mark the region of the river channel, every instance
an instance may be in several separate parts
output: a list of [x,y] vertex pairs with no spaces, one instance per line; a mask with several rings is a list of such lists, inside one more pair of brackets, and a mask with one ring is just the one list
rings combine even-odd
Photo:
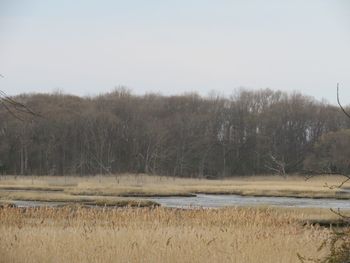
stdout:
[[[265,206],[284,207],[307,208],[317,208],[350,209],[350,200],[332,199],[318,199],[304,198],[282,197],[258,197],[250,196],[228,195],[217,195],[199,194],[194,197],[168,197],[146,198],[142,198],[145,199],[155,201],[164,207],[175,208],[182,208],[186,209],[193,208],[219,208],[224,207],[247,206]],[[64,204],[60,202],[50,202],[28,201],[14,201],[15,204],[20,207],[57,206]]]

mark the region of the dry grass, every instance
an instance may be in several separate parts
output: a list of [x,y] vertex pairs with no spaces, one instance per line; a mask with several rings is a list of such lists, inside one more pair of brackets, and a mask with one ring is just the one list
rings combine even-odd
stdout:
[[238,208],[186,210],[158,208],[150,209],[141,208],[137,209],[89,209],[77,207],[67,207],[59,209],[45,208],[30,209],[10,208],[0,209],[0,262],[7,262],[190,262],[285,262],[299,262],[296,255],[298,252],[307,257],[320,256],[316,249],[326,237],[330,234],[329,230],[313,226],[301,226],[300,221],[315,217],[329,217],[329,211],[308,209],[304,210]]
[[[228,208],[216,210],[181,210],[160,208],[148,209],[137,208],[109,209],[88,209],[76,206],[61,208],[44,208],[32,209],[6,208],[0,209],[0,262],[79,262],[299,262],[295,254],[299,253],[307,257],[321,256],[317,249],[324,239],[330,234],[330,230],[310,225],[302,226],[305,221],[333,220],[337,217],[325,209]],[[340,177],[321,177],[306,181],[301,177],[295,176],[285,179],[273,176],[240,178],[222,180],[186,179],[139,175],[120,175],[116,176],[74,177],[10,177],[2,177],[0,183],[0,200],[27,200],[71,202],[85,204],[142,206],[139,201],[132,201],[124,196],[188,195],[195,193],[233,193],[247,195],[303,196],[312,197],[337,197],[337,190],[324,187],[325,182],[330,185],[339,183]]]
[[31,201],[50,202],[61,203],[78,203],[84,205],[110,206],[114,206],[123,207],[127,206],[138,207],[150,207],[160,205],[155,202],[148,200],[137,199],[135,200],[129,198],[115,197],[93,196],[95,197],[85,196],[87,197],[79,196],[73,196],[68,194],[55,192],[51,193],[46,192],[24,191],[0,191],[0,203],[10,203],[14,200]]
[[[223,194],[233,194],[263,196],[286,196],[293,197],[330,198],[337,198],[350,199],[350,192],[340,192],[339,189],[331,189],[324,184],[335,185],[340,183],[342,178],[335,176],[322,176],[313,178],[307,181],[302,176],[290,176],[286,179],[276,176],[243,177],[231,179],[217,180],[174,178],[168,177],[140,175],[127,175],[83,177],[61,177],[45,176],[41,177],[29,176],[16,177],[10,176],[3,176],[0,181],[0,199],[17,200],[34,200],[34,198],[40,198],[37,200],[46,201],[65,200],[78,202],[83,199],[96,200],[103,198],[107,200],[112,200],[116,197],[184,196],[188,196],[198,193]],[[19,190],[14,194],[13,190]]]

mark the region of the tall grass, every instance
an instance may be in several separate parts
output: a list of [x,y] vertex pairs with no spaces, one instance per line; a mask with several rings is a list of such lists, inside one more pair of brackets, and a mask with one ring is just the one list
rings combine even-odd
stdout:
[[58,199],[64,201],[79,201],[83,195],[85,197],[89,196],[94,199],[98,199],[99,196],[105,199],[111,199],[111,197],[160,196],[184,196],[199,193],[252,195],[259,196],[279,196],[302,197],[320,198],[324,197],[350,199],[350,193],[335,188],[325,187],[326,182],[329,186],[341,183],[340,177],[334,176],[324,176],[315,178],[305,181],[305,178],[300,176],[291,176],[286,179],[276,176],[262,176],[229,178],[222,180],[216,180],[177,178],[161,176],[155,176],[124,174],[126,175],[83,177],[62,177],[44,176],[40,177],[30,176],[15,177],[11,176],[4,176],[0,182],[0,199],[15,200],[33,200],[36,198],[42,201],[53,201]]
[[51,208],[32,208],[26,209],[5,207],[0,210],[0,262],[7,262],[265,262],[298,262],[297,253],[310,257],[321,256],[317,250],[320,245],[330,234],[330,230],[309,225],[303,227],[300,221],[304,215],[291,210],[240,208],[182,210],[159,208],[90,209],[74,206],[57,209]]

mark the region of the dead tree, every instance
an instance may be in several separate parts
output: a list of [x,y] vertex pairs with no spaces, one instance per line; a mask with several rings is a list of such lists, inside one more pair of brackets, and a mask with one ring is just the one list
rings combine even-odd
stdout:
[[271,152],[269,156],[270,158],[270,163],[265,165],[266,168],[275,173],[284,177],[286,177],[286,173],[285,169],[286,165],[285,161],[279,159],[274,155]]

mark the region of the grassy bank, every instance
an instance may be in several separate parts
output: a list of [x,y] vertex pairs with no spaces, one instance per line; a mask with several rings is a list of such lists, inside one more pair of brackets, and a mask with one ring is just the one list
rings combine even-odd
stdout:
[[149,207],[158,206],[157,203],[149,200],[135,199],[118,197],[90,196],[74,196],[67,194],[63,193],[51,192],[53,193],[48,192],[22,191],[18,192],[14,191],[0,191],[0,203],[10,203],[14,201],[33,201],[63,203],[75,203],[85,205],[108,206],[127,207],[125,206],[138,207]]
[[120,200],[126,197],[132,198],[137,197],[192,196],[198,193],[217,194],[235,194],[247,196],[269,196],[292,197],[327,198],[350,199],[350,192],[343,192],[336,188],[327,187],[326,184],[330,186],[339,184],[343,178],[335,176],[324,176],[316,177],[306,181],[304,177],[298,176],[289,176],[287,179],[276,176],[242,177],[230,179],[217,180],[177,178],[156,176],[138,175],[130,175],[82,177],[61,177],[45,176],[41,177],[29,176],[18,177],[8,176],[2,176],[0,182],[0,200],[26,200],[75,202],[96,201],[103,199],[107,201]]
[[32,209],[4,208],[0,209],[0,246],[1,262],[47,262],[48,258],[52,262],[265,262],[298,262],[297,252],[307,257],[322,256],[326,251],[320,253],[316,250],[322,242],[330,233],[329,229],[308,225],[304,226],[300,223],[313,218],[329,218],[334,216],[325,210],[301,209],[297,210],[277,209],[229,208],[217,210],[185,210],[158,208],[150,209],[143,208],[135,209],[107,209],[99,210],[76,207],[68,207],[58,209],[44,208]]

